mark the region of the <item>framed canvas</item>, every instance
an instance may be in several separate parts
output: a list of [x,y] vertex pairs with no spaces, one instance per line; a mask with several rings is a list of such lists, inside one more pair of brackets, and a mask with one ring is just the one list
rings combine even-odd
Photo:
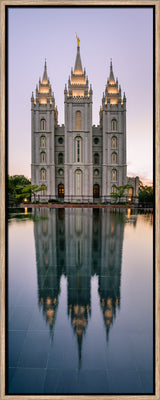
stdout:
[[[135,1],[131,0],[72,1],[68,0],[1,0],[1,100],[0,113],[1,117],[0,152],[0,201],[1,311],[0,337],[1,341],[0,388],[2,400],[30,399],[34,400],[87,399],[122,399],[160,400],[160,254],[159,239],[160,217],[160,58],[160,0]],[[106,198],[101,195],[101,200],[95,207],[92,220],[88,209],[92,209],[87,198],[85,206],[82,200],[83,167],[78,164],[87,153],[87,134],[93,129],[94,162],[93,181],[93,198],[99,198],[101,169],[106,162],[104,157],[100,167],[99,159],[102,155],[100,130],[104,113],[110,101],[118,107],[118,112],[125,114],[126,96],[129,115],[129,172],[132,176],[127,182],[134,186],[142,177],[148,186],[146,160],[150,158],[148,169],[153,173],[154,193],[154,204],[150,222],[148,216],[148,229],[144,223],[138,233],[134,233],[138,217],[130,218],[132,210],[130,194],[126,196],[125,212],[121,205],[114,216],[112,204],[110,213]],[[36,101],[43,105],[45,92],[50,95],[49,115],[54,114],[57,166],[55,173],[57,181],[57,196],[64,199],[64,187],[74,185],[79,204],[74,206],[74,196],[69,197],[69,206],[63,203],[52,209],[52,195],[48,194],[47,205],[44,201],[45,189],[41,184],[41,193],[31,194],[32,206],[24,199],[24,215],[34,223],[25,237],[23,229],[12,231],[13,239],[9,246],[8,217],[8,175],[29,175],[31,146],[32,150],[32,183],[35,170],[40,172],[42,184],[49,171],[42,166],[50,153],[45,150],[45,139],[51,136],[52,127],[45,136],[46,124],[45,113],[37,108]],[[122,173],[115,166],[123,154],[121,141],[123,128],[114,108],[109,113],[110,128],[106,127],[103,134],[106,145],[105,154],[111,173],[112,200],[120,187],[115,185]],[[63,133],[66,124],[57,125],[58,107],[60,120],[63,120],[63,89],[65,97],[65,121],[70,109],[71,84],[75,84],[73,96],[86,97],[85,107],[74,103],[75,117],[69,119],[69,126],[66,135],[75,137],[74,146],[67,145],[70,153],[74,153],[76,168],[72,171],[67,158],[65,164],[68,169],[68,179],[63,186]],[[88,77],[82,66],[86,65],[90,81],[94,83],[93,116],[100,111],[100,123],[86,129],[92,110],[92,87],[88,85]],[[131,220],[134,242],[133,247],[131,233],[128,227],[128,245],[124,240],[124,213],[126,226]],[[36,142],[40,148],[40,170],[36,170],[36,144],[32,145],[36,133]],[[99,263],[101,253],[111,268],[106,270]],[[56,271],[47,270],[51,255],[51,263],[56,258]],[[113,267],[115,246],[117,246],[116,259],[116,273],[111,272]],[[30,138],[30,99],[32,116],[32,144]],[[75,60],[75,66],[66,86],[67,76]],[[40,126],[33,134],[33,127],[39,117]],[[148,274],[153,249],[153,269]],[[34,225],[35,253],[31,240]],[[142,269],[138,267],[144,254],[145,264]],[[67,260],[64,265],[63,252],[65,247]],[[83,118],[84,109],[89,111],[88,117]],[[112,158],[108,161],[108,149],[112,151]],[[122,89],[127,91],[123,95],[118,80],[122,81]],[[71,229],[72,222],[76,232],[76,239]],[[90,175],[89,168],[84,174],[84,179]],[[83,285],[85,289],[82,300],[80,295]],[[153,377],[149,369],[153,360]],[[21,265],[16,265],[17,256],[21,261]],[[122,285],[126,297],[121,296]],[[132,289],[132,280],[138,283]],[[121,127],[117,136],[117,123]],[[82,262],[86,254],[86,266]],[[12,267],[9,272],[8,266],[11,261]],[[84,229],[83,240],[79,239]],[[109,178],[105,174],[105,185]],[[33,259],[35,267],[34,274],[32,266]],[[87,276],[91,264],[93,269]],[[114,70],[119,78],[114,78]],[[116,96],[121,98],[114,103]],[[83,62],[81,66],[80,50]],[[33,209],[32,218],[29,209]],[[109,99],[111,92],[114,99]],[[39,199],[43,200],[40,208]],[[66,221],[64,225],[64,208]],[[96,326],[100,329],[97,335]],[[73,290],[77,284],[77,292]]]

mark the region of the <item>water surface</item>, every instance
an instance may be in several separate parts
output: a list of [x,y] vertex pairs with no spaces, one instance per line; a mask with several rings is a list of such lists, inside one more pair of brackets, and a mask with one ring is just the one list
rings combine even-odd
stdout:
[[149,394],[153,393],[153,307],[152,214],[139,214],[129,210],[113,212],[106,209],[45,209],[39,208],[27,213],[10,213],[9,218],[9,273],[8,298],[9,302],[8,319],[8,394],[35,394],[71,394],[76,393]]

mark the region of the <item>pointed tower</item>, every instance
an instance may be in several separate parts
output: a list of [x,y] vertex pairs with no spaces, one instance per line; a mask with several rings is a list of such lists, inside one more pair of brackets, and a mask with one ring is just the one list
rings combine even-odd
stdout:
[[115,186],[119,186],[126,185],[127,181],[126,172],[127,174],[126,167],[127,169],[126,160],[126,98],[124,93],[123,100],[121,94],[121,88],[118,84],[118,79],[115,80],[111,60],[110,65],[110,73],[102,100],[102,106],[100,110],[100,123],[102,130],[102,138],[103,142],[102,153],[102,200],[106,201],[105,200],[105,196],[110,196],[111,192],[117,191],[116,190]]
[[54,97],[48,76],[47,71],[47,65],[45,60],[43,77],[42,82],[39,78],[39,85],[36,86],[36,94],[35,99],[33,93],[31,99],[31,119],[32,145],[31,178],[32,183],[41,186],[46,186],[46,190],[41,193],[41,201],[43,195],[45,200],[47,199],[46,195],[52,194],[54,197],[55,193],[55,157],[54,138],[55,130],[57,123],[57,110],[55,106],[55,101]]
[[66,86],[64,92],[65,114],[65,201],[87,201],[92,200],[93,173],[92,160],[92,89],[89,90],[88,81],[85,70],[82,69],[82,65],[80,53],[79,39],[77,36],[77,51],[74,71],[71,69],[71,76],[68,81],[68,89]]

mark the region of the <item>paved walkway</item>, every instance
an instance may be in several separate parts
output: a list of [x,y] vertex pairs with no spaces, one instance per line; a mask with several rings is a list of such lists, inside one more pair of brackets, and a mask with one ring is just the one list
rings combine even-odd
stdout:
[[21,204],[20,207],[23,208],[27,207],[28,208],[38,208],[42,207],[49,208],[106,208],[110,209],[121,208],[133,208],[131,209],[138,208],[133,205],[113,205],[99,204],[101,205],[95,204],[78,204],[64,203],[62,204]]

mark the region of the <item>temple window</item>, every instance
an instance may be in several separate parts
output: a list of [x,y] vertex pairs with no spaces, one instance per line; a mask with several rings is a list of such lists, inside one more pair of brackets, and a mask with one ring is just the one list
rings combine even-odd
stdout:
[[117,170],[112,170],[112,181],[116,181],[117,179]]
[[41,154],[41,161],[42,163],[46,162],[46,154],[47,153],[43,152]]
[[63,164],[63,153],[59,153],[58,156],[58,164]]
[[40,142],[40,146],[42,147],[46,147],[46,138],[43,136],[42,135]]
[[112,148],[117,148],[117,138],[116,137],[112,137]]
[[117,120],[115,119],[113,119],[111,125],[111,129],[114,131],[118,130],[117,129]]
[[77,164],[79,162],[81,162],[81,138],[79,137],[77,137],[75,142],[76,144],[76,160]]
[[41,169],[41,180],[45,180],[46,178],[46,170],[45,169]]
[[60,137],[58,139],[59,144],[63,144],[63,139],[64,138]]
[[94,138],[94,144],[98,144],[99,142],[99,138],[95,137],[97,138]]
[[100,154],[96,153],[94,155],[94,164],[99,164],[99,155]]
[[81,113],[82,112],[78,111],[76,113],[76,130],[81,130]]
[[117,163],[117,154],[116,153],[112,153],[112,163]]
[[46,121],[43,117],[43,119],[41,119],[40,124],[40,129],[42,130],[46,130]]

